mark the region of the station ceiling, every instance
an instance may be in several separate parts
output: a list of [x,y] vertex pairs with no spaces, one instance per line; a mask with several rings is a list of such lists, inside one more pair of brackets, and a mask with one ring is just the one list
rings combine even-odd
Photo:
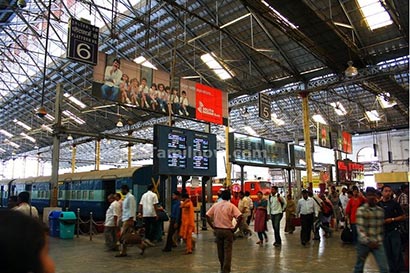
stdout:
[[[83,0],[30,1],[0,0],[0,129],[9,132],[12,136],[0,132],[0,158],[6,160],[16,156],[39,157],[46,161],[51,160],[53,137],[53,120],[36,116],[36,111],[42,104],[50,115],[54,117],[56,85],[61,84],[63,92],[76,98],[85,104],[83,109],[67,98],[63,98],[62,109],[73,113],[86,122],[82,124],[63,116],[63,129],[77,132],[70,141],[65,133],[61,135],[60,167],[68,167],[71,160],[71,146],[77,145],[77,165],[93,165],[97,140],[101,138],[102,164],[126,165],[128,142],[107,138],[106,135],[131,136],[139,140],[133,147],[133,160],[152,158],[153,124],[167,124],[168,118],[163,116],[109,103],[91,96],[93,66],[75,62],[64,57],[67,47],[67,26],[69,18],[83,18],[100,27],[99,51],[130,61],[142,55],[159,69],[167,72],[175,78],[191,77],[202,83],[228,92],[230,127],[243,134],[245,126],[251,126],[259,136],[279,141],[292,141],[303,138],[301,90],[309,93],[309,110],[311,115],[320,113],[329,125],[356,134],[409,127],[409,2],[405,0],[392,0],[380,1],[390,17],[391,23],[384,27],[371,30],[363,16],[357,0],[304,0],[300,1],[276,0],[197,0],[131,1],[125,0],[105,1]],[[230,79],[221,80],[201,60],[201,55],[214,52],[219,63],[230,70],[234,76]],[[265,121],[258,117],[258,92],[267,93],[271,99],[271,110],[277,120]],[[176,126],[200,130],[204,130],[205,124],[174,116]],[[224,127],[211,124],[211,131],[219,135],[219,147],[224,148]],[[358,76],[348,78],[344,73],[349,60],[358,68]],[[376,122],[367,120],[364,112],[377,109],[380,119]],[[346,111],[346,115],[337,115],[331,103],[341,103]],[[396,105],[389,108],[381,108],[380,97]],[[116,127],[119,114],[127,124],[121,128]],[[311,135],[316,136],[316,123],[311,119]],[[28,125],[30,129],[22,127],[18,121]]]

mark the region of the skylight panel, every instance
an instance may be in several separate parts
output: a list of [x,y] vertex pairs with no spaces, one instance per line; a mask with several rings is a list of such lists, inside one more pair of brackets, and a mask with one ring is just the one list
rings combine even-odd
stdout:
[[347,112],[343,105],[339,102],[334,102],[330,103],[333,108],[334,106],[334,109],[337,115],[342,116],[346,115],[347,113]]
[[379,121],[380,119],[380,117],[377,111],[376,110],[372,110],[370,111],[366,111],[365,114],[367,119],[372,122]]
[[381,0],[357,0],[363,15],[367,24],[371,31],[391,24],[393,23],[388,12],[386,10],[382,5],[380,1]]
[[221,65],[216,59],[216,57],[214,53],[212,52],[210,53],[208,53],[201,55],[201,59],[208,67],[214,71],[214,72],[220,79],[224,80],[232,78],[233,72],[226,68]]

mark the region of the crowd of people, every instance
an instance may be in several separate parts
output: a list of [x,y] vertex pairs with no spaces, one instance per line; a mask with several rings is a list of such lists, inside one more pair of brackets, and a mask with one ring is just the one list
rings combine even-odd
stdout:
[[153,82],[150,87],[147,84],[147,79],[142,77],[140,81],[136,78],[131,78],[120,70],[120,59],[114,59],[111,65],[106,67],[104,75],[104,83],[101,88],[101,98],[113,101],[118,101],[124,104],[129,104],[159,112],[168,113],[186,116],[190,116],[188,109],[189,103],[186,91],[180,91],[176,88],[172,88],[161,83],[157,84]]
[[[408,220],[409,206],[408,185],[403,185],[399,194],[395,194],[390,186],[386,185],[379,191],[370,187],[363,191],[354,185],[350,190],[344,187],[338,192],[335,187],[331,187],[329,192],[314,194],[306,189],[301,192],[302,197],[296,202],[289,193],[285,199],[278,191],[277,187],[273,186],[269,194],[257,193],[257,199],[253,201],[248,192],[233,192],[232,197],[230,189],[222,190],[218,193],[219,197],[206,213],[207,222],[214,232],[221,272],[230,272],[234,239],[249,237],[256,233],[258,237],[257,245],[268,244],[268,220],[272,223],[274,247],[281,247],[282,243],[280,228],[281,219],[285,213],[285,233],[292,234],[299,219],[301,224],[300,241],[303,246],[307,245],[313,236],[313,240],[320,240],[319,229],[323,230],[323,236],[332,238],[332,233],[339,229],[349,229],[352,233],[352,242],[358,251],[354,272],[362,272],[368,255],[372,253],[381,272],[399,273],[408,268]],[[154,191],[154,185],[150,184],[137,205],[136,199],[127,185],[121,185],[121,193],[110,193],[107,198],[109,205],[106,214],[104,234],[107,251],[119,251],[116,257],[127,257],[127,244],[137,244],[144,254],[145,248],[159,244],[164,233],[162,218],[164,210],[160,205],[157,195]],[[0,253],[1,264],[10,264],[10,272],[18,272],[51,273],[55,272],[53,261],[48,255],[48,236],[43,224],[39,221],[37,209],[29,203],[30,197],[29,192],[22,192],[17,196],[10,196],[7,210],[0,211],[0,232],[11,236],[1,236],[2,249],[13,249],[22,240],[27,237],[34,238],[18,256],[26,258],[27,263],[21,264],[12,262],[17,258],[12,252]],[[172,203],[166,240],[163,252],[169,252],[183,242],[185,246],[185,254],[192,254],[195,248],[195,241],[192,235],[195,231],[194,214],[194,206],[187,192],[174,191],[172,195]],[[250,227],[250,221],[254,221],[252,231]],[[32,227],[29,231],[24,225]],[[17,227],[22,230],[13,230]]]

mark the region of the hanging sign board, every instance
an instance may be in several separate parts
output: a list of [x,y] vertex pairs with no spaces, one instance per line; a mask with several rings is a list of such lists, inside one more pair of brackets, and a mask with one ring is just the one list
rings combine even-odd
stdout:
[[266,120],[271,120],[271,102],[269,96],[269,95],[263,93],[259,93],[259,117]]
[[95,65],[97,64],[99,32],[99,28],[92,25],[86,22],[70,18],[68,28],[68,35],[67,58],[88,64]]

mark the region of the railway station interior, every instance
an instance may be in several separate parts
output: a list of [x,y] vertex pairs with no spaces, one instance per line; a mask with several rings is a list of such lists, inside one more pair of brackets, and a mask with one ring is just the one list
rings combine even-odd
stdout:
[[[290,194],[297,204],[304,188],[318,195],[328,193],[333,185],[339,193],[356,185],[365,192],[369,186],[379,190],[386,184],[396,193],[409,182],[409,0],[302,0],[298,1],[250,0],[101,0],[0,0],[0,210],[7,210],[10,196],[29,191],[31,204],[37,208],[40,218],[50,229],[49,250],[57,272],[221,272],[213,230],[206,222],[205,214],[217,199],[218,189],[227,187],[233,192],[249,191],[251,200],[256,201],[258,191],[268,194],[273,186],[277,186],[279,194],[284,197]],[[130,246],[127,257],[116,258],[114,252],[106,251],[103,229],[109,194],[120,192],[123,184],[128,185],[138,204],[148,185],[153,185],[162,206],[171,213],[171,194],[176,190],[186,190],[195,207],[195,248],[192,255],[184,255],[185,246],[181,243],[170,252],[163,252],[169,221],[163,223],[163,236],[141,256],[138,246]],[[331,221],[332,236],[321,230],[319,239],[301,245],[301,227],[297,226],[293,233],[285,232],[285,214],[280,222],[281,245],[277,248],[271,220],[267,221],[269,241],[259,245],[257,233],[234,240],[231,272],[353,272],[357,258],[356,245],[341,241],[342,228]],[[61,211],[74,230],[67,239],[53,233],[53,211]],[[379,272],[377,260],[370,254],[362,272]],[[402,272],[408,272],[408,237],[407,245]]]

